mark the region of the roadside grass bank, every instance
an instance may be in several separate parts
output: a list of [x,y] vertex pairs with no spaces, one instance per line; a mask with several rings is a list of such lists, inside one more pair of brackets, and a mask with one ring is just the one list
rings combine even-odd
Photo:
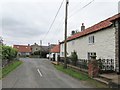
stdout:
[[84,81],[85,81],[85,84],[88,85],[89,85],[95,88],[109,88],[104,84],[99,82],[89,77],[88,74],[84,73],[80,71],[79,72],[69,67],[66,69],[63,68],[63,65],[54,65],[55,68],[60,71],[64,72],[64,73],[69,75],[79,80]]
[[8,74],[14,70],[24,62],[21,61],[14,61],[2,69],[2,78],[3,78],[8,75]]

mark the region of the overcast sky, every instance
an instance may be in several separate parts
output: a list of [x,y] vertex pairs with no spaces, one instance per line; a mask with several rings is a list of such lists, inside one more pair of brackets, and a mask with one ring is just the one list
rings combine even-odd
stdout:
[[[64,0],[1,0],[0,3],[0,15],[3,15],[1,16],[0,17],[0,35],[2,35],[3,39],[5,44],[9,45],[18,44],[23,44],[25,45],[30,44],[34,44],[35,42],[39,44],[40,40],[43,40],[43,44],[46,45],[49,43],[58,43],[58,40],[62,41],[64,38],[64,24],[63,22],[65,14],[65,0],[64,1],[64,3],[59,13],[53,26],[48,34],[47,33],[50,26],[61,3]],[[80,32],[80,27],[83,22],[87,28],[97,23],[114,15],[118,13],[118,1],[120,0],[95,0],[89,5],[83,9],[80,9],[87,4],[93,0],[69,0],[69,5],[68,24],[68,36],[69,36],[72,30],[79,30]]]

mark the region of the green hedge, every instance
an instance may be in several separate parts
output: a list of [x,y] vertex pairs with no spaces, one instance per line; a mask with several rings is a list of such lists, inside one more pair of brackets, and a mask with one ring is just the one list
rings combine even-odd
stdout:
[[1,45],[0,46],[2,53],[2,60],[10,60],[8,61],[14,60],[17,56],[17,50],[16,49],[9,46]]

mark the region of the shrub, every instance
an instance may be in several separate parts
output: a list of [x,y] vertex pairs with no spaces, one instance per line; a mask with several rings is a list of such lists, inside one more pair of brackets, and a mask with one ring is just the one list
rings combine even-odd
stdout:
[[71,52],[71,56],[72,64],[76,66],[78,59],[77,53],[74,51],[75,52]]
[[46,55],[50,52],[42,51],[38,50],[40,51],[36,51],[31,55],[35,56],[33,55],[38,55],[42,58],[46,58]]
[[9,46],[7,46],[3,45],[2,48],[2,60],[8,60],[8,62],[9,62],[16,58],[17,56],[17,50]]

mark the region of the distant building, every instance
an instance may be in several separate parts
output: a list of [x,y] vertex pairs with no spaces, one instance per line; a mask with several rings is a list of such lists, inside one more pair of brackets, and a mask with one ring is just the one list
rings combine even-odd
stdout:
[[57,45],[53,47],[50,51],[50,58],[54,61],[58,61],[58,57],[60,57],[60,45]]
[[31,53],[31,46],[29,45],[15,45],[12,47],[18,50],[18,55],[20,56],[24,56],[32,54]]
[[49,47],[49,51],[54,47],[58,44],[50,44]]
[[33,53],[37,51],[42,51],[49,52],[49,46],[41,46],[35,43],[33,44],[35,45],[31,45],[32,54]]
[[38,44],[34,43],[34,45],[31,45],[31,49],[32,53],[33,53],[40,50],[40,46]]

